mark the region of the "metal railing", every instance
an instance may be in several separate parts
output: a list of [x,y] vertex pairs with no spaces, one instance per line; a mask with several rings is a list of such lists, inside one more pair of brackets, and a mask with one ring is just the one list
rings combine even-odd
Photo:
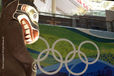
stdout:
[[[43,12],[40,12],[40,19],[39,23],[42,24],[58,25],[73,27],[83,28],[90,29],[102,30],[109,31],[114,31],[114,22],[113,21],[111,22],[106,21],[106,17],[104,16],[94,16],[94,14],[86,15],[82,16],[74,15],[73,16],[69,15],[55,14]],[[106,11],[101,11],[104,12]]]
[[54,14],[46,12],[41,12],[38,14],[46,16],[51,16],[64,18],[71,18],[73,16],[69,15],[58,14]]
[[88,11],[86,15],[97,16],[106,17],[106,11],[100,10],[91,10],[89,11]]

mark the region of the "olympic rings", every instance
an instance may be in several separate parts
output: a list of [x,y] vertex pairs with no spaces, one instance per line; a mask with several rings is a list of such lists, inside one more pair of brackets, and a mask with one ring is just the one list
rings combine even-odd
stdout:
[[[53,75],[59,72],[61,69],[64,63],[65,65],[65,66],[68,72],[72,74],[73,75],[81,75],[86,72],[87,69],[89,64],[93,64],[97,62],[100,56],[100,51],[98,47],[94,42],[90,41],[85,41],[81,42],[78,48],[78,50],[76,50],[75,45],[69,40],[65,39],[61,39],[57,40],[53,43],[52,48],[49,48],[49,44],[48,43],[44,38],[40,37],[40,39],[44,41],[46,43],[47,47],[47,49],[42,51],[38,56],[37,61],[38,66],[40,70],[44,73],[48,75]],[[50,51],[51,53],[52,51],[52,55],[56,61],[60,62],[60,66],[59,67],[56,71],[52,72],[47,72],[41,67],[40,62],[44,60],[48,57]],[[80,50],[82,46],[82,45],[86,44],[87,43],[94,45],[97,50],[97,57],[94,61],[90,62],[88,62],[88,59],[84,53]],[[61,54],[56,50],[54,49],[56,44],[61,41],[64,41],[69,42],[72,46],[73,47],[73,51],[69,52],[65,59],[64,61],[63,58]],[[85,68],[82,72],[78,73],[75,73],[70,70],[67,64],[73,60],[75,58],[76,54],[77,53],[78,53],[79,59],[85,64],[86,64]],[[46,52],[47,52],[45,56],[42,58],[40,57]],[[82,54],[84,56],[85,60],[82,58],[80,54]],[[68,61],[69,56],[72,55],[73,53],[73,55]],[[58,59],[57,56],[54,54],[57,53],[59,57]]]
[[85,41],[83,42],[79,45],[78,52],[79,57],[83,63],[84,61],[85,65],[86,63],[80,55],[80,50],[82,46],[83,45],[87,43],[89,43],[95,46],[97,50],[97,58],[92,62],[88,62],[88,64],[93,64],[97,62],[100,56],[100,52],[98,46],[93,42],[89,41]]
[[[66,68],[70,74],[71,73],[73,75],[81,75],[86,72],[86,71],[88,67],[88,60],[86,56],[83,52],[80,51],[81,54],[85,57],[86,61],[86,65],[85,69],[81,72],[79,73],[75,73],[71,71],[68,67],[67,63],[65,63]],[[67,60],[70,55],[69,53],[65,60]]]
[[[60,60],[55,56],[54,49],[56,44],[61,41],[66,41],[70,43],[73,47],[73,51],[76,51],[75,45],[69,40],[65,39],[61,39],[57,40],[53,43],[52,48],[52,54],[56,61],[57,59],[58,62],[62,62],[65,63],[65,62]],[[73,60],[75,56],[75,52],[70,60],[69,59],[67,63]],[[61,54],[61,56],[62,56],[62,55]]]
[[[41,65],[40,65],[40,61],[42,60],[40,59],[41,55],[46,51],[47,51],[52,49],[47,49],[41,52],[41,53],[39,54],[37,63],[39,68],[44,73],[48,75],[53,75],[57,73],[60,71],[63,65],[63,63],[60,63],[60,65],[59,68],[56,71],[53,72],[46,72],[45,70],[42,69]],[[60,56],[61,61],[62,60],[62,57]],[[59,53],[57,52],[57,53]],[[59,54],[58,54],[59,55]]]
[[[47,39],[46,41],[43,37],[39,37],[39,39],[43,40],[45,43],[48,49],[50,48],[49,43],[48,45]],[[47,51],[46,55],[41,59],[40,60],[42,61],[46,59],[49,53],[49,51]]]

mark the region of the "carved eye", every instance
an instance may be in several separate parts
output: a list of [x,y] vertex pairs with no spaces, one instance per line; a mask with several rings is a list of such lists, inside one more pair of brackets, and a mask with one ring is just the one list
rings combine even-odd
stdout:
[[29,13],[29,14],[32,18],[33,19],[37,19],[38,17],[38,15],[32,8]]
[[33,13],[33,17],[34,19],[38,18],[36,12],[34,15]]
[[22,11],[26,11],[27,5],[23,5],[21,8]]

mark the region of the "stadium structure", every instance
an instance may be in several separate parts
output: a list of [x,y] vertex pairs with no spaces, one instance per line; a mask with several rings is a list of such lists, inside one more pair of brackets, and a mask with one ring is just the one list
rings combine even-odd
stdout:
[[40,19],[39,23],[44,24],[60,25],[67,26],[76,27],[92,29],[103,30],[108,31],[106,30],[110,31],[114,31],[114,18],[113,20],[114,16],[114,3],[113,1],[97,0],[35,0],[35,2],[34,2],[40,12]]

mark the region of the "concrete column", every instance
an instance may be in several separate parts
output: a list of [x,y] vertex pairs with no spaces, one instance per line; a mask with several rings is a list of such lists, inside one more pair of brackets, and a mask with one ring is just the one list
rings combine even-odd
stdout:
[[112,22],[112,32],[114,32],[114,19]]
[[56,12],[56,0],[52,0],[52,13],[55,14]]
[[114,11],[108,10],[106,10],[106,15],[107,27],[107,31],[114,31]]
[[72,27],[76,27],[76,18],[74,17],[72,17]]
[[111,22],[107,21],[106,23],[107,27],[107,31],[110,31],[111,33],[112,29]]

